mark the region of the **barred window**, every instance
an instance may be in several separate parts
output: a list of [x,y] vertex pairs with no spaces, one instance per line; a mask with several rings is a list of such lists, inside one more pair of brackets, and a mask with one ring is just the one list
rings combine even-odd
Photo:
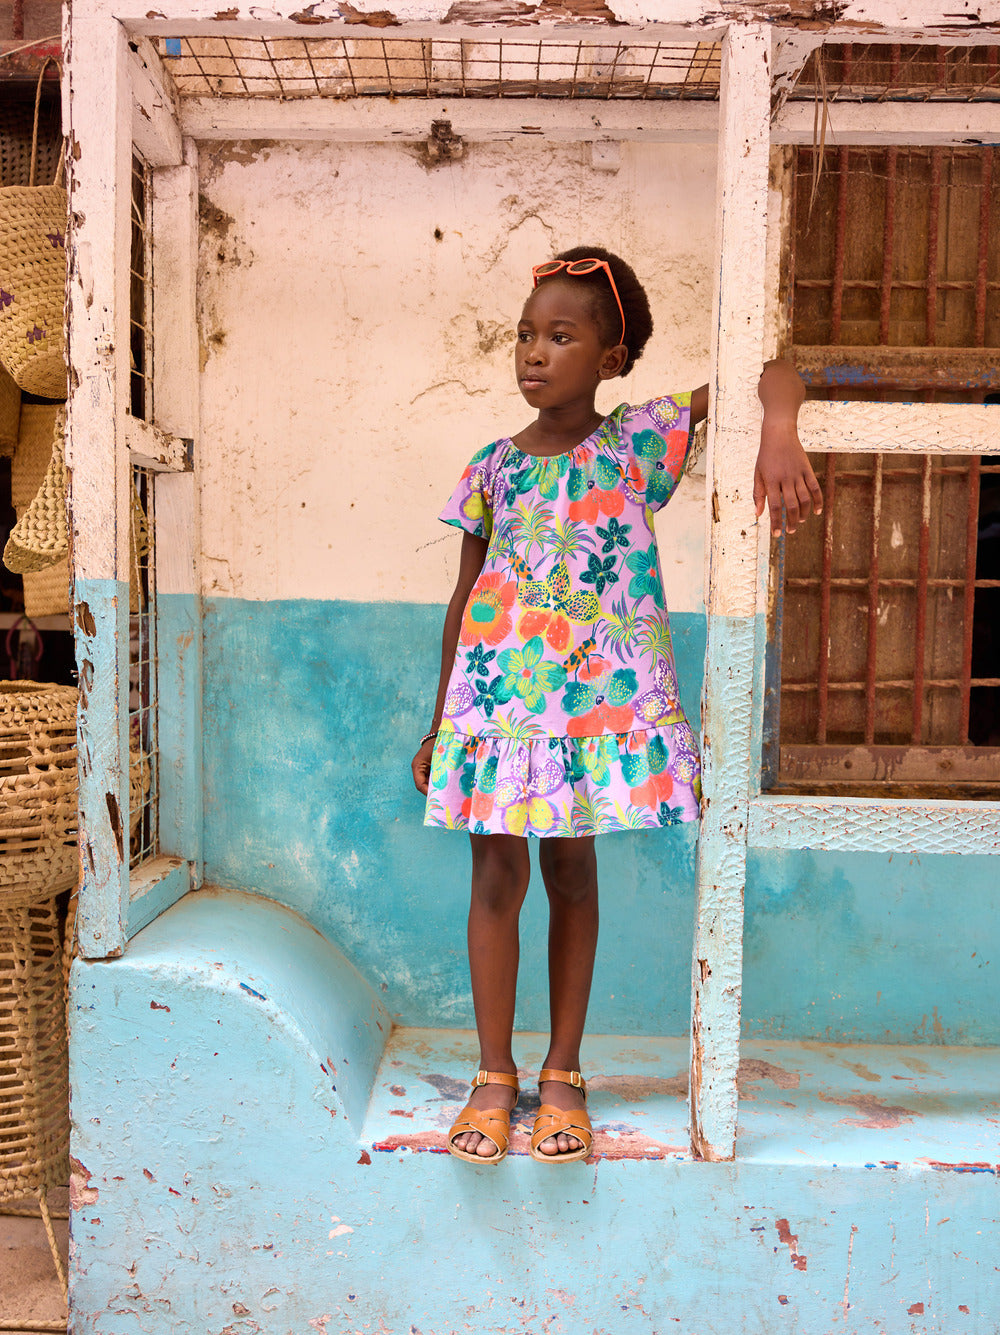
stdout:
[[[1000,643],[1000,456],[825,454],[811,457],[826,496],[825,516],[776,544],[764,783],[772,791],[1000,795]],[[792,355],[813,397],[941,402],[991,402],[1000,387],[1000,244],[992,223],[1000,204],[993,149],[839,148],[820,171],[813,150],[797,150],[788,282]]]

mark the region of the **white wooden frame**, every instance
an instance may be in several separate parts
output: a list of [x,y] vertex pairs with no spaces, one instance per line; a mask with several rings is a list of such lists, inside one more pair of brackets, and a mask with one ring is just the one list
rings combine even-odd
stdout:
[[[712,408],[708,473],[708,648],[704,707],[705,805],[698,861],[698,910],[693,961],[691,1096],[693,1150],[705,1159],[731,1159],[735,1150],[741,975],[742,900],[747,847],[885,848],[945,852],[1000,852],[1000,804],[763,797],[759,791],[766,527],[755,523],[750,487],[760,412],[754,389],[765,349],[768,207],[769,146],[813,142],[813,107],[783,99],[810,52],[822,39],[979,45],[999,42],[1000,3],[958,0],[946,20],[931,0],[888,0],[874,9],[867,0],[846,0],[833,20],[821,0],[774,15],[774,5],[747,0],[721,8],[712,0],[613,0],[616,41],[631,31],[644,41],[724,41],[720,103],[601,104],[599,117],[584,103],[407,100],[379,102],[191,100],[177,106],[149,39],[155,36],[479,36],[502,27],[503,10],[484,0],[481,25],[449,23],[450,0],[401,0],[392,7],[393,29],[365,28],[364,14],[384,9],[386,0],[362,0],[348,25],[336,0],[310,5],[307,22],[298,0],[220,12],[216,0],[169,0],[152,11],[141,0],[75,0],[69,25],[68,119],[72,135],[73,213],[70,345],[74,385],[69,424],[78,591],[95,581],[121,590],[126,570],[129,450],[166,470],[160,506],[176,545],[170,588],[197,591],[197,513],[195,477],[182,471],[198,432],[193,302],[193,175],[196,141],[239,137],[365,141],[426,138],[432,118],[447,117],[463,138],[719,142],[715,309]],[[127,801],[125,714],[120,696],[127,614],[120,597],[97,592],[76,604],[81,640],[81,816],[85,890],[82,928],[87,953],[116,953],[137,921],[111,813]],[[174,332],[176,416],[152,430],[122,421],[122,359],[114,350],[127,346],[122,283],[129,148],[134,141],[162,173],[153,204],[183,239],[172,261],[181,277]],[[811,448],[983,451],[994,448],[986,409],[960,408],[933,415],[903,405],[813,404],[802,414],[802,433]],[[1000,141],[998,104],[859,105],[836,101],[831,105],[827,144],[949,144]],[[544,24],[527,16],[512,34],[595,39],[594,23]],[[197,852],[186,852],[151,885],[181,888],[197,873]],[[175,819],[195,850],[200,839],[198,813],[180,809]],[[196,711],[178,733],[195,754]]]
[[[200,709],[200,671],[190,671],[200,654],[200,634],[184,650],[186,675],[197,679],[188,709],[159,719],[160,763],[171,767],[171,786],[159,812],[161,855],[129,870],[128,680],[131,468],[134,463],[157,473],[158,591],[198,596],[195,559],[196,495],[192,467],[198,405],[194,310],[197,198],[195,161],[182,138],[170,85],[150,44],[142,38],[129,40],[123,27],[106,14],[80,5],[67,15],[65,37],[64,124],[68,127],[70,204],[68,325],[72,389],[66,417],[74,560],[74,610],[80,683],[80,953],[91,957],[120,954],[127,938],[200,879],[200,809],[189,799],[178,805],[173,786],[200,793],[197,713]],[[158,402],[155,422],[143,422],[128,415],[129,275],[132,146],[152,168],[152,233],[163,238],[156,248],[153,378]],[[178,646],[161,645],[157,657],[161,675],[178,672]]]

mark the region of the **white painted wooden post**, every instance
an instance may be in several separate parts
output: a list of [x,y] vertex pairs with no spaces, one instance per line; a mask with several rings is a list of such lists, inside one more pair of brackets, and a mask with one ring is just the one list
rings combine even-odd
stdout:
[[[70,272],[69,317],[70,393],[67,440],[73,534],[74,601],[80,686],[80,952],[88,957],[120,954],[128,937],[189,888],[200,853],[200,743],[196,740],[200,705],[200,635],[196,623],[183,625],[161,649],[156,667],[160,680],[186,681],[185,713],[172,712],[160,739],[161,792],[167,790],[164,853],[129,873],[129,598],[132,465],[137,463],[158,473],[156,509],[168,519],[162,534],[168,589],[179,592],[189,622],[196,606],[194,485],[190,472],[198,404],[195,306],[196,184],[193,163],[186,163],[170,82],[149,42],[128,40],[121,25],[97,0],[77,0],[67,21],[66,122],[70,129]],[[129,416],[130,220],[133,145],[152,168],[153,227],[165,226],[160,293],[154,292],[154,385],[164,404],[155,423]]]
[[74,582],[73,599],[80,687],[79,778],[81,884],[78,923],[80,953],[86,956],[116,955],[123,949],[129,836],[128,709],[130,483],[127,453],[121,426],[128,391],[131,126],[127,41],[120,25],[105,18],[92,18],[82,3],[71,8],[67,22],[65,96],[70,194],[68,338],[70,377],[66,448],[69,472]]
[[717,274],[712,355],[714,382],[709,412],[708,472],[711,498],[708,510],[708,641],[704,703],[704,798],[697,871],[698,904],[693,965],[691,1097],[691,1131],[693,1152],[711,1161],[732,1158],[735,1150],[747,811],[751,783],[753,696],[762,679],[763,623],[758,613],[760,561],[752,495],[753,469],[759,442],[760,408],[756,390],[763,359],[770,91],[770,37],[766,27],[731,25],[723,44],[717,209]]

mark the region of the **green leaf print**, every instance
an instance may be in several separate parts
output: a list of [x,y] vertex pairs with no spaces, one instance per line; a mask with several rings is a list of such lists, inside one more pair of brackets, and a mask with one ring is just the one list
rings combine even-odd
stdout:
[[535,636],[526,642],[521,650],[509,649],[502,652],[497,661],[497,666],[504,675],[502,689],[509,692],[508,698],[517,695],[531,713],[541,714],[545,709],[545,695],[561,686],[567,674],[561,664],[542,661],[543,643],[539,636]]

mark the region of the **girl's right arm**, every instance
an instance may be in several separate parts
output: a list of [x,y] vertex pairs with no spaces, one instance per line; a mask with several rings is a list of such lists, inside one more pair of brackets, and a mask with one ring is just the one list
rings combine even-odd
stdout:
[[483,568],[488,548],[488,539],[464,532],[457,582],[446,613],[442,638],[442,653],[440,679],[433,717],[429,730],[431,734],[421,745],[410,765],[417,790],[426,795],[428,791],[432,754],[444,707],[444,702],[456,652],[463,614],[470,594]]

